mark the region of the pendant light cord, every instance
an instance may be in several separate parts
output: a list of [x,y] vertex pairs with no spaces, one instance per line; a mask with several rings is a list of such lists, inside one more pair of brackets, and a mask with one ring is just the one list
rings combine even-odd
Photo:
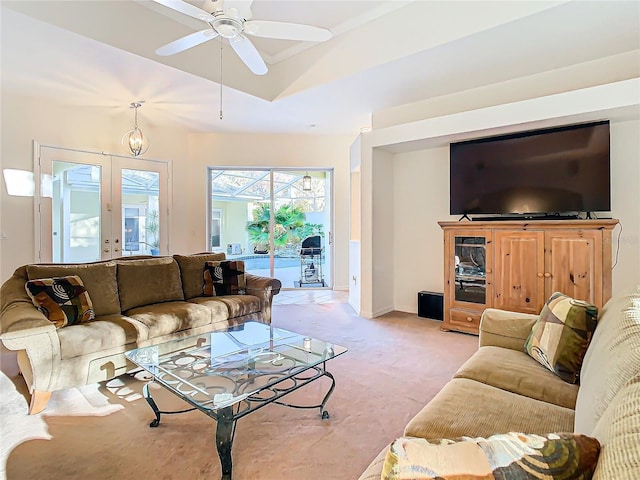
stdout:
[[222,37],[220,37],[220,106],[219,117],[221,121],[223,118],[223,44]]

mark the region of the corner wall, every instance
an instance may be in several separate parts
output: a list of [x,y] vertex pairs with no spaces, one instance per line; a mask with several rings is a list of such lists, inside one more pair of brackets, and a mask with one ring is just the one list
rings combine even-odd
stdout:
[[333,241],[334,261],[333,272],[334,290],[345,290],[349,289],[349,211],[346,207],[349,203],[349,150],[354,138],[347,136],[297,135],[275,134],[191,134],[189,138],[189,152],[191,181],[186,179],[184,185],[190,186],[181,192],[190,206],[189,235],[191,242],[199,242],[200,249],[206,240],[206,175],[207,167],[212,166],[217,168],[232,167],[269,167],[282,168],[301,167],[333,169],[334,204],[332,205],[333,217]]
[[[612,254],[618,263],[613,271],[613,294],[633,288],[640,283],[640,204],[637,194],[640,176],[640,78],[600,86],[417,121],[373,131],[365,137],[361,151],[362,178],[388,178],[387,185],[374,185],[371,191],[363,188],[361,201],[363,216],[361,243],[362,303],[362,316],[375,315],[390,308],[417,313],[417,292],[421,290],[443,291],[443,239],[437,220],[456,220],[449,215],[448,196],[449,177],[448,166],[448,144],[452,141],[541,127],[606,119],[611,120],[611,155],[612,217],[620,219],[623,229],[618,243],[619,226],[613,235]],[[364,221],[368,205],[380,206],[389,200],[389,195],[393,196],[391,213],[373,214],[370,221]],[[390,290],[394,292],[391,305],[381,303]],[[393,270],[382,257],[383,253],[393,258]],[[364,277],[367,271],[372,271],[370,285]],[[394,235],[390,239],[384,235],[385,228]],[[376,248],[382,243],[391,250]],[[375,253],[370,256],[365,254],[371,249]]]
[[[318,167],[334,169],[334,249],[335,255],[334,288],[347,290],[348,284],[349,210],[343,207],[349,203],[349,147],[353,139],[345,136],[227,134],[223,135],[192,133],[182,128],[167,126],[154,126],[141,114],[139,118],[141,127],[151,140],[151,146],[144,158],[169,161],[170,167],[170,180],[172,187],[169,245],[171,253],[188,253],[206,249],[206,222],[207,166],[237,166]],[[131,126],[132,117],[128,108],[66,106],[41,99],[13,95],[2,92],[0,167],[33,171],[32,141],[67,148],[122,155],[121,137]],[[0,189],[0,232],[3,236],[0,242],[0,283],[7,279],[17,267],[34,261],[34,197],[18,197],[8,196],[3,178]]]

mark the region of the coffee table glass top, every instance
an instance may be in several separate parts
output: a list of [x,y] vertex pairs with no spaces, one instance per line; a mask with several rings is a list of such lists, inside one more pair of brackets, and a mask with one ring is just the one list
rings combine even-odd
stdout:
[[215,410],[235,404],[262,392],[268,395],[269,387],[292,378],[347,351],[344,347],[254,321],[250,321],[241,325],[224,330],[184,338],[132,350],[125,353],[128,359],[151,374],[155,380],[200,409]]

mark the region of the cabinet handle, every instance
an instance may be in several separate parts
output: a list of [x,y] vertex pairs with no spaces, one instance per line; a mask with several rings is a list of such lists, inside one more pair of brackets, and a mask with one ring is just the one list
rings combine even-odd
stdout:
[[545,272],[544,275],[545,278],[550,278],[551,276],[551,274],[547,272]]
[[539,273],[541,272],[537,273],[537,277],[541,278],[543,277],[543,273]]
[[465,319],[469,322],[472,322],[473,320],[473,318],[472,317],[468,317]]
[[492,270],[490,269],[486,269],[486,274],[491,274],[492,272]]

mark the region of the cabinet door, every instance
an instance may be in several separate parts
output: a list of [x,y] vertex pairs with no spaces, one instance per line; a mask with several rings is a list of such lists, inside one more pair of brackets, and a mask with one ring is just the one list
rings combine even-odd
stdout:
[[456,306],[462,308],[477,310],[482,310],[491,304],[492,292],[491,275],[492,255],[491,232],[486,230],[458,230],[448,232],[447,262],[446,263],[448,271],[446,272],[449,306]]
[[523,231],[497,230],[494,235],[495,270],[494,275],[494,296],[493,307],[501,309],[527,313],[538,314],[542,308],[545,300],[544,287],[544,231]]
[[602,285],[603,272],[602,267],[602,233],[598,230],[559,230],[555,231],[547,231],[545,243],[546,252],[545,261],[545,284],[547,295],[558,291],[577,299],[583,300],[596,305],[601,309],[603,300]]

